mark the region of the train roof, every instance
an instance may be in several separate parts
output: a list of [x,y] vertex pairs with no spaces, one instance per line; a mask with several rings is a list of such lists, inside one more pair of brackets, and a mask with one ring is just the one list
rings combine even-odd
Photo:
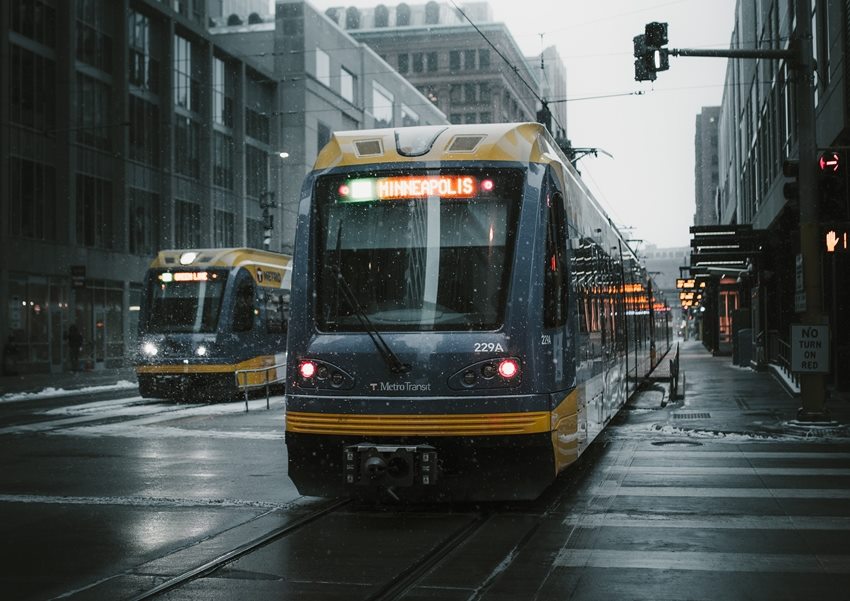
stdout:
[[[245,265],[263,265],[286,269],[290,269],[291,256],[279,253],[263,250],[243,247],[239,248],[176,249],[161,250],[151,263],[150,268],[165,268],[169,267],[188,268],[235,267]],[[181,261],[181,257],[189,258],[188,253],[196,253],[194,259],[185,263]]]
[[346,131],[335,132],[330,141],[318,155],[314,167],[317,171],[340,166],[385,163],[464,160],[489,161],[504,161],[528,163],[545,163],[556,159],[556,150],[545,127],[537,123],[497,123],[493,124],[444,125]]

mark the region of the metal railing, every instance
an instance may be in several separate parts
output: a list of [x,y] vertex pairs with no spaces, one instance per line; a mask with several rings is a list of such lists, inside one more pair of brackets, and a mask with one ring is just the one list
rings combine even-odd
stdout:
[[[267,406],[269,410],[270,402],[270,385],[285,381],[285,363],[258,368],[236,370],[234,374],[236,386],[244,391],[245,399],[245,411],[248,412],[248,399],[250,391],[258,388],[265,387]],[[263,377],[258,382],[250,382],[250,374],[255,374],[262,373]],[[282,369],[284,376],[278,376],[278,369]],[[274,379],[269,378],[272,371],[275,375]]]
[[796,386],[799,387],[799,378],[797,374],[791,370],[790,359],[791,349],[790,344],[784,341],[777,330],[770,330],[768,333],[768,346],[767,351],[768,355],[767,360],[780,368],[785,376]]

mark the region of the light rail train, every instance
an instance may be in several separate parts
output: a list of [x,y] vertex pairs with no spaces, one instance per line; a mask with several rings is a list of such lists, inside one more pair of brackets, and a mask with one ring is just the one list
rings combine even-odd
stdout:
[[[285,356],[291,274],[290,256],[249,248],[162,250],[154,259],[145,277],[139,324],[139,348],[136,370],[141,397],[209,399],[235,398],[238,391],[235,376],[237,370],[266,368],[285,364]],[[268,375],[263,370],[246,374],[242,384],[257,384]],[[283,379],[284,366],[268,374],[271,381]]]
[[288,345],[286,438],[290,476],[302,494],[322,496],[348,495],[389,499],[479,500],[534,499],[592,443],[670,346],[666,307],[655,297],[644,267],[542,125],[524,123],[440,126],[337,132],[319,155],[303,186],[296,232]]

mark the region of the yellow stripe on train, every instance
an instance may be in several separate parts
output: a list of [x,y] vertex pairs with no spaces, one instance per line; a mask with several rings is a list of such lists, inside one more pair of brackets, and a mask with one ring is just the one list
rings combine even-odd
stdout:
[[440,414],[416,415],[394,414],[337,414],[294,412],[286,412],[286,431],[295,433],[333,435],[413,436],[417,435],[440,436],[514,435],[544,433],[550,431],[550,412],[538,412],[485,414]]

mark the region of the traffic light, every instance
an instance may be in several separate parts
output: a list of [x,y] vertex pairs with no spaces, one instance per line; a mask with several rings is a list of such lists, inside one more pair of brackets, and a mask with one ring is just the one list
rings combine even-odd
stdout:
[[782,168],[783,174],[786,178],[790,178],[790,181],[785,182],[783,189],[783,196],[789,201],[799,201],[799,161],[792,159],[784,159]]
[[840,151],[834,150],[826,150],[819,154],[817,163],[818,171],[818,213],[820,222],[843,221],[848,219],[847,187],[846,183],[847,171],[844,154]]
[[633,38],[635,63],[635,81],[655,81],[657,72],[669,69],[669,49],[663,48],[668,42],[667,30],[668,23],[652,22],[645,26],[645,33]]

